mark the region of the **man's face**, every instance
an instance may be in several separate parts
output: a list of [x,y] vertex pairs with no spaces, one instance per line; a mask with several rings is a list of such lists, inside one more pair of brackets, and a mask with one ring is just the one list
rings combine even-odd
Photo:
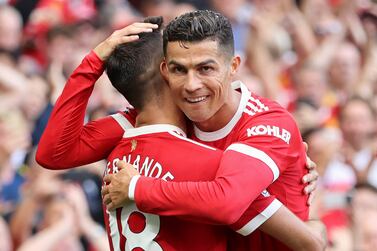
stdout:
[[208,122],[213,120],[218,113],[229,101],[229,96],[232,90],[230,84],[238,66],[240,59],[236,57],[232,58],[227,54],[222,53],[218,48],[218,42],[211,40],[205,40],[200,42],[189,43],[169,42],[167,46],[167,55],[165,61],[162,62],[161,69],[164,76],[168,81],[175,102],[178,106],[186,115],[192,121],[199,124]]
[[360,101],[353,101],[347,105],[344,109],[343,114],[343,118],[340,125],[345,139],[348,142],[355,148],[360,148],[364,147],[366,143],[368,143],[370,139],[370,135],[372,134],[373,130],[374,123],[373,116],[367,105]]

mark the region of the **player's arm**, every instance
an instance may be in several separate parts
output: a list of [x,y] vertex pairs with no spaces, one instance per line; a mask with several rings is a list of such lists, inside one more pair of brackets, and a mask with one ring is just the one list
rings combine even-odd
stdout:
[[240,152],[229,149],[223,153],[215,179],[211,181],[195,182],[164,182],[160,180],[153,180],[142,176],[138,179],[134,194],[130,193],[129,195],[134,198],[137,206],[141,210],[150,213],[162,215],[175,215],[199,217],[201,219],[211,223],[228,225],[232,224],[238,220],[248,207],[274,180],[273,172],[258,160]]
[[[128,189],[130,180],[119,178],[119,182],[113,183],[110,177],[121,177],[123,172],[113,175],[108,178],[105,177],[105,181],[113,185],[103,189],[104,201],[110,208],[121,206],[125,199],[134,198],[137,206],[141,211],[162,215],[188,216],[197,218],[207,222],[218,224],[232,224],[236,222],[255,199],[275,180],[279,177],[280,172],[284,171],[290,146],[277,137],[262,136],[257,139],[253,137],[246,137],[239,142],[229,146],[222,156],[216,176],[213,181],[201,182],[165,182],[161,180],[139,176],[132,179],[130,189]],[[271,210],[267,210],[271,216],[279,208],[272,206]],[[120,191],[123,195],[119,194],[118,202],[113,196],[115,191]],[[119,188],[120,184],[124,185],[122,189]],[[130,191],[129,195],[124,193]],[[208,168],[203,165],[203,169]]]
[[[50,169],[59,169],[68,168],[90,163],[105,158],[104,151],[121,138],[122,128],[110,117],[84,125],[84,121],[87,104],[94,87],[95,82],[103,74],[103,63],[93,51],[84,58],[82,62],[69,78],[62,93],[56,103],[47,125],[39,143],[36,158],[39,164]],[[115,134],[108,136],[106,129]]]
[[63,169],[90,163],[100,160],[105,158],[122,136],[124,132],[124,125],[128,125],[126,120],[120,114],[95,121],[88,124],[84,125],[85,112],[89,98],[93,90],[95,83],[102,74],[104,70],[104,66],[103,62],[111,53],[118,44],[129,42],[138,39],[137,33],[150,31],[156,25],[147,23],[135,23],[115,32],[108,38],[100,44],[88,55],[84,58],[82,62],[69,78],[63,91],[56,103],[48,123],[39,144],[36,157],[37,161],[43,166],[50,169]]
[[288,209],[284,206],[281,206],[278,211],[259,227],[259,229],[284,243],[286,245],[293,250],[302,251],[300,250],[312,251],[316,251],[325,250],[326,244],[326,230],[323,224],[319,222],[312,225],[311,222],[305,223],[302,221]]
[[[279,169],[274,161],[268,155],[257,149],[243,143],[237,143],[231,145],[223,154],[215,179],[213,181],[199,182],[166,182],[159,180],[140,176],[136,182],[134,193],[130,192],[129,196],[134,199],[138,208],[143,211],[150,213],[162,215],[175,215],[200,217],[208,222],[227,225],[235,223],[242,215],[250,205],[279,175]],[[278,208],[273,206],[269,212],[268,216],[272,215]]]
[[[123,162],[119,162],[118,165],[122,165],[122,169],[119,173],[106,176],[104,180],[108,185],[103,188],[104,203],[111,209],[121,206],[125,199],[129,198],[134,199],[139,209],[144,212],[168,216],[184,216],[197,219],[208,223],[229,225],[235,223],[249,206],[274,180],[274,173],[264,162],[249,155],[236,150],[237,143],[223,153],[215,179],[211,181],[193,182],[189,181],[185,182],[168,182],[158,179],[140,176],[135,176],[130,181],[130,177],[138,173],[132,167]],[[273,214],[279,207],[273,207],[268,210],[269,215]],[[208,163],[203,163],[203,169],[207,168]],[[217,158],[216,152],[212,152],[214,158]],[[211,151],[204,154],[211,154]]]

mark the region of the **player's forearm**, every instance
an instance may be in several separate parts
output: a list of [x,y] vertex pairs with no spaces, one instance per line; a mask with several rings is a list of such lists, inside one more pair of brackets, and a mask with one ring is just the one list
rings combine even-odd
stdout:
[[82,156],[77,153],[83,147],[90,147],[83,144],[80,146],[85,114],[88,101],[97,80],[103,73],[103,63],[93,52],[86,56],[80,65],[69,78],[63,91],[56,103],[46,128],[39,144],[36,158],[39,163],[43,166],[50,169],[61,169],[76,166]]
[[319,220],[313,220],[313,219],[305,222],[306,226],[310,228],[313,234],[313,237],[322,248],[321,250],[323,250],[326,248],[328,240],[327,235],[327,230],[325,225]]
[[214,181],[192,182],[166,182],[161,180],[142,177],[137,182],[135,193],[135,200],[137,205],[140,210],[150,213],[169,216],[184,216],[214,224],[221,224],[230,225],[237,221],[248,207],[270,183],[272,178],[264,174],[259,168],[252,168],[246,169],[242,166],[236,167],[233,165],[223,163],[220,167],[217,176]]
[[321,251],[325,249],[325,241],[320,238],[317,233],[314,232],[312,227],[309,227],[302,221],[290,211],[286,207],[282,206],[279,210],[264,223],[261,225],[260,229],[264,232],[279,240],[293,250],[302,251],[300,250],[315,251]]
[[142,211],[149,213],[165,216],[181,216],[190,219],[212,224],[231,224],[238,218],[231,213],[228,213],[227,207],[230,198],[216,181],[212,182],[166,182],[159,179],[151,179],[143,177],[138,182],[135,196],[135,200],[138,208]]

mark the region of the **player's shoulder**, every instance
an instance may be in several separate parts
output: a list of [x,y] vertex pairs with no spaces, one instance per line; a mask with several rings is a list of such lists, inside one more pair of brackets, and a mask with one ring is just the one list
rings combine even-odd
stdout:
[[294,120],[291,114],[277,102],[267,98],[258,95],[253,93],[251,93],[248,98],[243,112],[242,120],[247,123],[253,124],[266,121],[271,123],[278,124],[286,123],[290,121],[294,123]]
[[110,117],[116,121],[124,130],[125,132],[127,129],[131,129],[134,128],[136,120],[137,113],[135,109],[132,107],[126,107],[125,109],[114,114],[110,115]]
[[292,115],[284,108],[276,102],[267,98],[251,93],[242,115],[239,125],[240,130],[246,134],[247,138],[258,136],[274,136],[281,139],[286,143],[289,144],[292,135],[298,135],[299,133],[298,127]]

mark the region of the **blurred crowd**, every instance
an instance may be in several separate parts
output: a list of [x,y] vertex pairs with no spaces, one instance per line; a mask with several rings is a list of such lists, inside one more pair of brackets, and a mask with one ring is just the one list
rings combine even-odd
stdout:
[[[0,251],[19,250],[109,250],[103,223],[103,214],[100,195],[101,179],[105,164],[101,162],[67,171],[50,171],[42,168],[34,161],[35,150],[55,102],[62,90],[67,79],[85,55],[113,31],[149,16],[163,16],[166,23],[180,14],[197,9],[211,9],[222,13],[230,19],[234,30],[236,51],[242,58],[243,64],[238,76],[252,91],[275,100],[290,111],[299,125],[303,138],[309,145],[308,154],[317,164],[320,175],[316,196],[311,211],[311,218],[321,218],[328,228],[329,250],[345,251],[349,250],[368,251],[377,250],[377,1],[365,0],[189,0],[0,0]],[[107,77],[103,76],[98,82],[88,105],[86,121],[90,121],[113,113],[126,107],[127,103],[112,87]]]

